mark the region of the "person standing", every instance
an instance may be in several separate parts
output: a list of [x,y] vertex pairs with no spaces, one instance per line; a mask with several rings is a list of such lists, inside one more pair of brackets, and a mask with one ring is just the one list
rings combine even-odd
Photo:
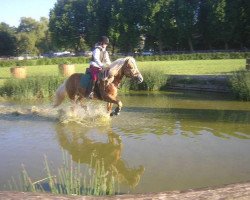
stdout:
[[96,82],[98,79],[98,73],[104,68],[111,64],[111,62],[109,56],[109,55],[106,49],[109,43],[109,38],[105,36],[102,36],[99,41],[95,46],[92,52],[92,57],[90,62],[90,66],[89,70],[91,75],[91,89],[89,94],[89,98],[93,99],[94,95],[94,90]]

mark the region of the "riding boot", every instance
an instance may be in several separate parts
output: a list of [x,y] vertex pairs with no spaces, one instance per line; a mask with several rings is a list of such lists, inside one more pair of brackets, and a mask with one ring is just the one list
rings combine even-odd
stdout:
[[89,96],[90,99],[93,99],[94,97],[94,90],[96,82],[95,80],[92,80],[90,93]]

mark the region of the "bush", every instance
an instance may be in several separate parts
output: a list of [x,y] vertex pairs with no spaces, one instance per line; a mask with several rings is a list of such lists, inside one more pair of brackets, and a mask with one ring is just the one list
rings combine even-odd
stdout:
[[230,85],[233,93],[236,97],[236,98],[240,100],[249,101],[250,99],[250,72],[242,71],[241,72],[237,72],[233,74],[233,75],[230,79]]
[[122,90],[126,90],[124,91],[131,90],[142,90],[153,91],[160,90],[165,87],[167,80],[167,76],[162,72],[164,71],[157,70],[154,70],[150,71],[143,71],[141,72],[144,80],[142,83],[138,84],[133,81],[134,80],[125,79],[122,81],[121,86]]
[[30,99],[47,98],[53,96],[54,93],[58,87],[63,81],[63,77],[49,76],[50,77],[44,76],[40,76],[42,77],[32,77],[25,79],[8,79],[0,89],[0,96],[13,98],[14,99]]
[[[237,52],[223,53],[217,52],[219,53],[201,53],[179,54],[163,55],[143,56],[136,56],[136,60],[139,61],[157,61],[176,60],[198,60],[219,59],[242,59],[250,57],[250,52]],[[69,62],[73,64],[79,64],[88,63],[90,59],[91,58],[85,57],[57,57],[55,58],[47,58],[31,60],[21,60],[23,61],[15,60],[1,60],[0,63],[0,67],[4,67],[23,66],[46,65],[57,65],[65,62]],[[116,60],[120,56],[112,56],[112,60]]]
[[0,61],[0,67],[5,67],[22,66],[28,66],[45,65],[57,65],[63,63],[69,62],[73,64],[78,64],[78,63],[82,64],[83,63],[87,63],[89,62],[89,58],[83,57],[59,57],[55,58],[46,58],[30,60],[6,60]]

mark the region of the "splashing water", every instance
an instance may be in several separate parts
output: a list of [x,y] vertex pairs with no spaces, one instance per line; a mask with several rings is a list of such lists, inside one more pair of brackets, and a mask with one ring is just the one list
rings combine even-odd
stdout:
[[83,106],[77,104],[73,106],[70,104],[65,104],[63,108],[57,109],[51,109],[51,107],[47,105],[36,106],[4,105],[0,105],[0,117],[3,119],[9,119],[19,117],[17,118],[34,120],[34,118],[44,121],[45,120],[54,121],[58,121],[61,123],[67,123],[74,122],[82,125],[88,127],[98,126],[105,125],[110,122],[110,117],[106,110],[104,104],[88,102]]
[[86,126],[90,126],[90,127],[98,125],[103,125],[109,122],[110,121],[110,117],[109,113],[107,113],[105,106],[102,104],[96,104],[92,102],[88,102],[83,106],[81,106],[77,104],[73,106],[74,107],[70,106],[58,110],[58,117],[60,122],[63,123],[75,122],[82,125]]

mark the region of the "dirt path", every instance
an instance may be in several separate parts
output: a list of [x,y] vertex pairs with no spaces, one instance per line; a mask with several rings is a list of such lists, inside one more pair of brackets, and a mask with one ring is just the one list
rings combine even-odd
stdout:
[[229,200],[235,199],[238,200],[250,200],[250,182],[245,183],[241,183],[228,185],[223,187],[213,188],[208,188],[195,190],[179,191],[175,191],[156,193],[143,194],[129,195],[122,195],[101,197],[85,196],[58,196],[50,194],[44,193],[32,193],[16,192],[0,191],[0,199],[3,200],[95,200],[93,199],[100,200],[126,200],[130,199],[143,200],[147,199],[148,200],[152,199],[159,200],[200,200]]

